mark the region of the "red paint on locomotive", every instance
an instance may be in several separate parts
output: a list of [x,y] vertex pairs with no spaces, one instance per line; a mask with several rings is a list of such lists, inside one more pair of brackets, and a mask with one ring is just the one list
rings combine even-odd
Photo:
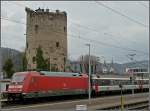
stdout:
[[[12,81],[8,88],[8,93],[28,93],[45,91],[51,91],[68,90],[78,90],[76,89],[88,90],[88,76],[85,74],[80,74],[82,75],[77,77],[63,76],[54,76],[42,75],[38,72],[32,71],[28,71],[30,72],[19,72],[13,75]],[[19,80],[15,79],[18,78],[19,78]]]

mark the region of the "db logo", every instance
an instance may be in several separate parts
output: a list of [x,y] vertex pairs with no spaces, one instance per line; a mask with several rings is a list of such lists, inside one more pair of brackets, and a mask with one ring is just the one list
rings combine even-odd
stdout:
[[66,87],[66,83],[63,83],[63,86]]

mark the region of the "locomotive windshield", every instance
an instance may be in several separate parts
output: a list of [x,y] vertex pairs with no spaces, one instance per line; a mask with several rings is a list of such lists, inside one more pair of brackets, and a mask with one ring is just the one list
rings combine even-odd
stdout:
[[23,82],[23,81],[25,78],[26,74],[14,74],[12,78],[12,82]]

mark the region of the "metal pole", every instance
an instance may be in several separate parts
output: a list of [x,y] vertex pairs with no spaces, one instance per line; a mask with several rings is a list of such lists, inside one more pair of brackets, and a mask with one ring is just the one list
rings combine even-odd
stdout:
[[91,84],[90,80],[91,72],[91,68],[90,55],[90,43],[89,45],[89,103],[90,105],[91,93]]
[[2,71],[2,55],[1,42],[1,35],[0,37],[0,111],[2,109],[2,105],[1,100],[2,99],[1,96],[1,83]]
[[121,89],[121,99],[120,97],[121,105],[121,111],[123,111],[124,107],[123,100],[123,92],[122,94],[123,90],[122,87],[123,89],[123,85],[121,84],[119,84],[119,86]]
[[[150,111],[150,41],[149,43],[149,53],[148,64],[148,68],[149,80],[149,109],[148,107],[149,111]],[[150,40],[150,35],[149,37],[149,42]],[[149,31],[150,33],[150,29],[149,27]],[[150,2],[149,3],[150,5]]]
[[89,89],[88,93],[89,105],[91,102],[90,103],[91,98],[91,84],[90,80],[91,72],[91,68],[90,55],[90,44],[86,44],[89,48],[89,73],[88,86],[88,91]]
[[123,101],[122,90],[122,86],[121,88],[121,111],[123,111]]
[[[149,111],[150,111],[150,52],[149,53],[149,64],[147,65],[149,65],[148,69],[149,79]],[[149,42],[149,46],[150,47],[150,44]],[[150,49],[150,48],[149,48],[149,51]]]
[[134,95],[134,75],[132,71],[132,83],[133,87],[132,91],[132,95]]

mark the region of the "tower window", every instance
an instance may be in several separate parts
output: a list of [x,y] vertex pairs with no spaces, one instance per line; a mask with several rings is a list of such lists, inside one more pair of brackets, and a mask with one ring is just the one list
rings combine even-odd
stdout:
[[66,32],[66,27],[64,27],[64,32]]
[[35,31],[37,34],[39,26],[37,25],[35,25]]
[[28,48],[28,41],[26,44],[27,50]]
[[56,42],[56,46],[58,49],[59,45],[59,42]]
[[53,60],[57,60],[57,58],[53,58]]

